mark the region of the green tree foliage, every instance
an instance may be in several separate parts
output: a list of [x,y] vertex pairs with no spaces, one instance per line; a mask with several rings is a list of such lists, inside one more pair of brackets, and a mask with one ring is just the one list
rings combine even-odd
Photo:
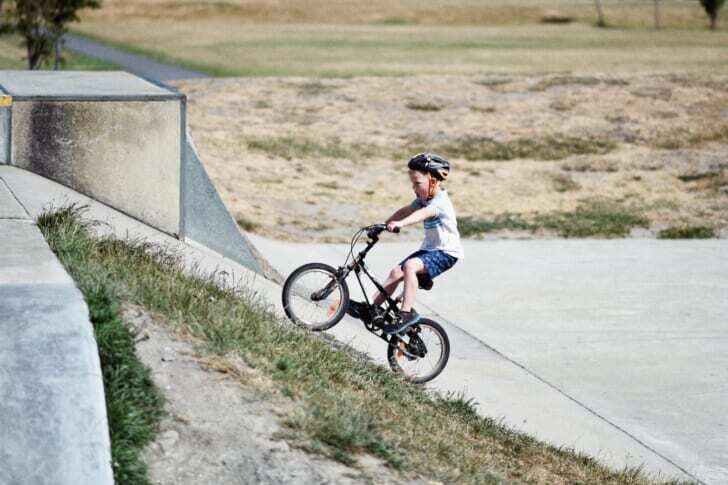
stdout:
[[101,6],[100,0],[0,0],[0,33],[7,32],[17,32],[23,39],[23,43],[26,49],[29,69],[38,69],[44,63],[50,61],[55,53],[55,68],[58,69],[61,61],[60,50],[60,44],[63,36],[68,30],[68,24],[79,21],[78,11],[85,8],[97,8]]
[[710,26],[711,30],[716,30],[717,26],[718,13],[721,8],[725,2],[725,0],[699,0],[708,15],[710,19]]

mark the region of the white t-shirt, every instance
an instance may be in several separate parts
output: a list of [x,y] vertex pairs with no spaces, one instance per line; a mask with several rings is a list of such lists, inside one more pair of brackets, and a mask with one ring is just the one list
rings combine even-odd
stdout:
[[464,252],[460,242],[460,238],[457,226],[456,214],[453,206],[445,190],[441,189],[438,194],[431,199],[425,201],[417,197],[409,206],[415,209],[419,209],[425,207],[434,207],[436,211],[436,216],[428,218],[423,221],[425,232],[425,238],[420,248],[427,251],[436,250],[440,250],[456,258],[460,259],[464,256]]

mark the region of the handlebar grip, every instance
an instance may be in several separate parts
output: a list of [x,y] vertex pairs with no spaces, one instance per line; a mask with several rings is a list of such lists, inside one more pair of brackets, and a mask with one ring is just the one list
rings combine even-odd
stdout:
[[391,231],[397,234],[400,233],[400,229],[399,227],[395,227],[393,231]]

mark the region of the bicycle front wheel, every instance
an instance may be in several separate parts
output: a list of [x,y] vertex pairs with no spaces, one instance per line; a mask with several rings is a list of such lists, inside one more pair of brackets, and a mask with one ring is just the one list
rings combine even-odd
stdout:
[[437,377],[443,370],[449,360],[450,346],[448,336],[442,327],[437,322],[422,317],[419,322],[408,329],[403,335],[391,338],[387,353],[390,366],[393,371],[403,374],[407,379],[415,383],[425,383]]
[[322,331],[330,328],[340,321],[343,317],[349,304],[349,291],[345,281],[338,281],[334,267],[321,263],[309,263],[298,268],[289,275],[284,284],[282,295],[282,302],[285,313],[292,322],[302,327],[315,331]]

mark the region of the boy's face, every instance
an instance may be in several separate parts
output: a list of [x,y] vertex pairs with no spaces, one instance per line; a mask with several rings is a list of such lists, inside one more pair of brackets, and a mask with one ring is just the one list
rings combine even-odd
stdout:
[[429,174],[425,174],[421,172],[413,170],[409,170],[409,177],[412,183],[412,187],[417,197],[423,199],[427,199],[429,195],[429,190],[430,178]]

